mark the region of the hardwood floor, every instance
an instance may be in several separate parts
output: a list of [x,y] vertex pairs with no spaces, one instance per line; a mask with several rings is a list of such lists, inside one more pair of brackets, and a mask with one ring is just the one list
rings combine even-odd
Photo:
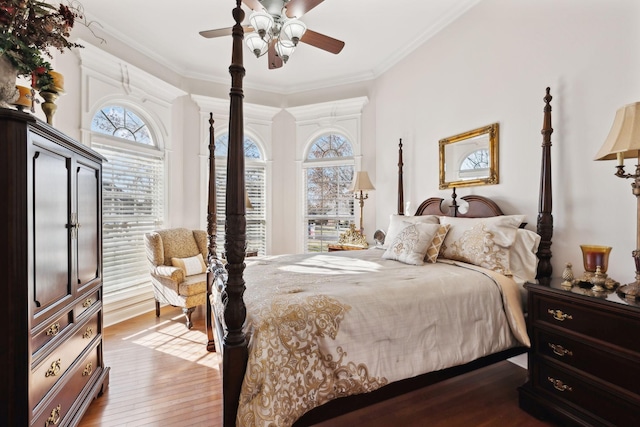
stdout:
[[[219,367],[220,359],[218,353],[208,353],[205,348],[204,308],[200,307],[193,314],[194,327],[190,330],[186,329],[180,309],[168,307],[162,309],[160,318],[156,318],[153,311],[104,329],[104,351],[105,365],[111,367],[110,385],[104,395],[93,401],[81,424],[82,427],[99,426],[152,426],[175,427],[194,426],[221,427],[221,379]],[[318,427],[417,427],[460,426],[539,427],[551,425],[529,415],[518,408],[516,388],[525,381],[527,371],[505,360],[499,363],[319,424]]]

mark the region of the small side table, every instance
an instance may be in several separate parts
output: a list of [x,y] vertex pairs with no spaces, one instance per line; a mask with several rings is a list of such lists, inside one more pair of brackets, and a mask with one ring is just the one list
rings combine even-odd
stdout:
[[256,250],[247,250],[245,254],[245,257],[254,257],[258,256],[258,251]]

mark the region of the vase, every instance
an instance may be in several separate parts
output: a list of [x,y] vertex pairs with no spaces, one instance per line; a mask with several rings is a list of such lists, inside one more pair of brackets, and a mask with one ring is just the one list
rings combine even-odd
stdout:
[[19,93],[16,87],[16,80],[18,72],[17,68],[12,64],[6,56],[0,54],[0,107],[5,108],[11,108],[13,103],[18,99]]

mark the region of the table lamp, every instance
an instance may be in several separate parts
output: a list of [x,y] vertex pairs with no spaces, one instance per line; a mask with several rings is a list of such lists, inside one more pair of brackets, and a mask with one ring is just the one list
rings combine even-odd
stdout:
[[360,211],[360,232],[363,233],[363,212],[364,200],[368,198],[368,194],[367,191],[371,190],[375,190],[375,188],[371,182],[368,175],[369,174],[365,171],[356,172],[356,173],[349,189],[352,193],[353,191],[355,199],[359,201]]
[[[632,194],[636,196],[637,202],[636,249],[631,252],[635,263],[635,282],[620,286],[619,290],[626,298],[633,299],[640,296],[640,102],[626,105],[617,110],[612,127],[603,145],[597,154],[595,160],[610,160],[617,159],[617,170],[615,174],[619,178],[632,179]],[[635,174],[627,174],[624,170],[624,158],[633,158],[637,159]]]

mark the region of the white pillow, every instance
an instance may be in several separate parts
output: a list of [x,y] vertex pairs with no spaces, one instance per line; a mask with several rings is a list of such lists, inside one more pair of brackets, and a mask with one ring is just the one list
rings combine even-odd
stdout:
[[392,214],[390,216],[389,226],[385,237],[385,241],[383,247],[385,250],[394,241],[396,237],[407,225],[419,223],[432,224],[439,224],[438,216],[434,215],[414,216],[407,216]]
[[518,228],[524,221],[525,215],[504,215],[488,218],[476,218],[440,217],[440,223],[451,225],[441,249],[441,257],[465,262],[489,269],[507,276],[511,276],[510,257],[509,251],[515,240]]
[[530,230],[522,229],[516,230],[516,237],[513,244],[510,249],[510,266],[513,278],[518,284],[522,284],[535,281],[538,262],[537,251],[541,238],[539,234]]
[[184,258],[171,258],[172,266],[180,268],[185,271],[185,275],[188,276],[202,273],[206,271],[206,266],[204,262],[202,254],[197,255],[192,257]]
[[427,224],[418,222],[414,224],[410,224],[400,231],[394,240],[382,256],[381,258],[395,260],[408,264],[417,265],[423,265],[426,253],[440,227],[440,224]]

